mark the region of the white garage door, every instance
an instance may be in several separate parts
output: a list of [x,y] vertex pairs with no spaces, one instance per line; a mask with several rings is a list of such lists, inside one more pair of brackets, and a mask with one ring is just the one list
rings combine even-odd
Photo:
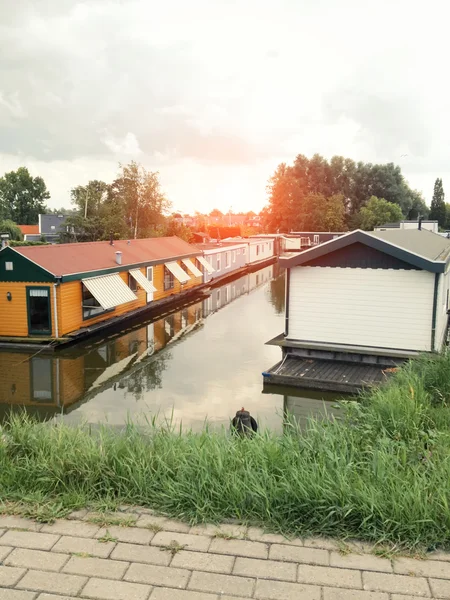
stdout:
[[426,271],[406,270],[315,267],[295,267],[291,270],[289,312],[289,339],[411,350],[430,350],[434,285],[434,274]]

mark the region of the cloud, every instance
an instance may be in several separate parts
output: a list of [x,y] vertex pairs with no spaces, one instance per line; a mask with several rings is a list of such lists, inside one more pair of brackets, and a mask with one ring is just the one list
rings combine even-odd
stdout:
[[356,0],[344,0],[340,4],[327,0],[280,0],[275,11],[273,1],[172,0],[156,5],[143,0],[49,0],[42,2],[21,0],[0,3],[0,152],[5,164],[25,164],[50,174],[47,182],[58,205],[65,203],[75,175],[87,178],[102,164],[102,172],[115,174],[117,162],[134,156],[148,168],[158,168],[176,203],[186,211],[220,201],[258,209],[265,202],[265,184],[278,160],[292,161],[297,153],[345,154],[358,160],[397,161],[401,154],[408,153],[407,176],[416,181],[446,172],[450,126],[446,72],[446,20],[434,18],[440,2],[429,0],[426,11],[416,12],[406,0],[380,0],[375,12]]

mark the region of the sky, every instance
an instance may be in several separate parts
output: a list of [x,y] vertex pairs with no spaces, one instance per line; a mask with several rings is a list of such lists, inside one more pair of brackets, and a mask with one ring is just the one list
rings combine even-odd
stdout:
[[136,160],[150,170],[159,171],[161,183],[176,212],[208,212],[217,207],[223,211],[258,211],[267,203],[266,182],[280,162],[292,163],[297,154],[332,156],[336,154],[368,162],[393,162],[400,165],[411,187],[420,190],[429,204],[436,177],[443,177],[444,190],[450,179],[450,125],[447,42],[449,10],[443,0],[423,3],[400,0],[380,0],[376,3],[357,0],[167,0],[158,3],[147,0],[17,0],[0,2],[0,174],[26,165],[32,174],[43,176],[51,194],[50,207],[70,207],[70,188],[98,178],[110,183],[117,174],[118,164]]

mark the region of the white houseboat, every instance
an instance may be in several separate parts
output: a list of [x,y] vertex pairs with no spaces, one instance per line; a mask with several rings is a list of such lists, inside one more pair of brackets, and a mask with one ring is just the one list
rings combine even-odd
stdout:
[[286,299],[285,332],[267,343],[280,346],[282,350],[282,361],[264,374],[266,382],[351,392],[365,384],[376,383],[383,379],[383,369],[396,366],[401,361],[424,352],[439,352],[447,340],[449,294],[450,240],[424,229],[397,229],[372,232],[354,231],[292,256],[280,258],[280,266],[286,268]]

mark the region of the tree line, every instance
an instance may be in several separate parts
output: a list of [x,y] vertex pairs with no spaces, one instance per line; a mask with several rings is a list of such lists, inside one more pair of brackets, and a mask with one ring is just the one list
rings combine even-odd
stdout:
[[399,167],[392,163],[378,164],[359,162],[340,156],[335,156],[329,161],[316,153],[311,159],[299,154],[292,165],[280,164],[268,183],[267,189],[269,202],[261,213],[266,231],[341,231],[350,229],[361,228],[369,230],[382,223],[428,216],[429,210],[420,192],[410,189]]

